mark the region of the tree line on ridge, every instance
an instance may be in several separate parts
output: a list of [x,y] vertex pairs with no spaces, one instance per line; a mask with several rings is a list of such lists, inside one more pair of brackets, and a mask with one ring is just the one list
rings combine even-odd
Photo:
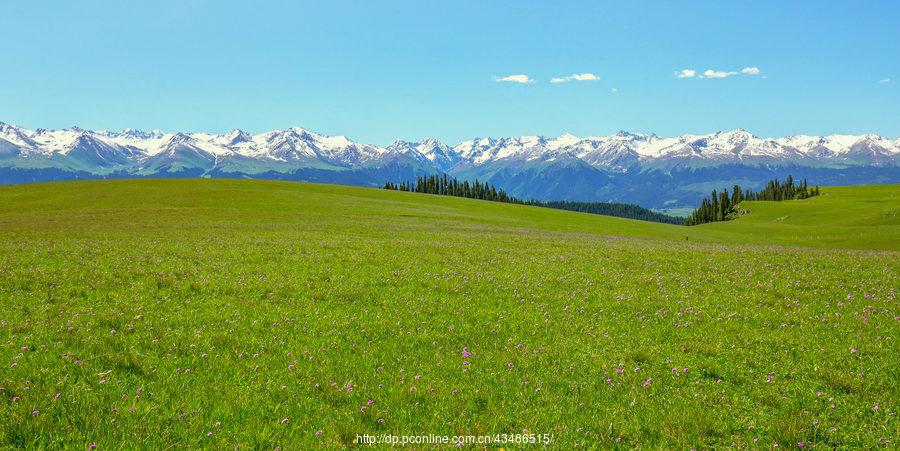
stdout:
[[740,186],[735,184],[730,193],[727,187],[720,192],[713,190],[710,197],[703,199],[700,206],[689,216],[684,224],[689,226],[712,222],[732,220],[740,214],[736,207],[743,201],[780,201],[809,198],[819,195],[819,186],[809,187],[805,179],[795,186],[793,178],[789,175],[783,184],[777,179],[769,181],[764,189],[757,192],[748,189],[743,191]]
[[605,202],[557,201],[523,200],[510,195],[503,190],[497,188],[492,184],[476,180],[472,182],[465,180],[461,181],[443,174],[417,178],[416,182],[386,183],[384,189],[461,197],[491,201],[535,206],[586,213],[673,224],[680,224],[684,223],[684,218],[659,213],[637,205]]

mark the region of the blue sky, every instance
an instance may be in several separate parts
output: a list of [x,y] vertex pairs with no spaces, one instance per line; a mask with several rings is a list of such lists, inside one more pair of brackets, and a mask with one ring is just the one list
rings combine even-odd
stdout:
[[[417,140],[430,135],[451,143],[478,136],[609,134],[621,130],[653,132],[663,135],[709,132],[740,127],[762,136],[872,132],[900,138],[900,1],[842,2],[729,1],[679,2],[425,1],[319,1],[249,2],[200,0],[118,1],[7,1],[0,16],[0,121],[31,127],[111,129],[133,128],[221,132],[237,127],[253,132],[296,126],[382,145],[396,138]],[[599,80],[574,80],[551,84],[550,79],[590,73]],[[513,75],[526,75],[531,83],[497,80]],[[707,70],[724,73],[724,78],[699,77]],[[675,74],[688,68],[695,76],[681,79]],[[744,68],[758,68],[759,74],[740,73]]]

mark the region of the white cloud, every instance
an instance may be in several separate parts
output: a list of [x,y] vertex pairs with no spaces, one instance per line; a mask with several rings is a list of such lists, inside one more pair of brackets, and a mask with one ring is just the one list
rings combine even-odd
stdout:
[[720,71],[708,69],[703,72],[703,77],[716,79],[721,78],[725,78],[738,74],[734,71]]
[[500,77],[494,77],[494,80],[498,82],[510,82],[524,84],[530,84],[535,82],[528,75],[522,74],[514,74],[516,75],[511,75]]
[[572,77],[577,81],[592,81],[599,80],[599,77],[594,74],[590,73],[584,73],[580,74],[574,74],[570,77]]
[[878,81],[879,84],[886,84],[891,82],[891,79],[889,78],[885,78]]
[[619,89],[614,87],[614,88],[609,89],[611,90],[609,91],[614,94],[619,92]]
[[598,76],[592,73],[582,73],[580,74],[573,74],[568,76],[562,77],[554,77],[549,81],[552,83],[564,83],[570,81],[595,81],[600,79]]
[[755,66],[747,66],[740,70],[740,72],[734,71],[718,70],[708,69],[700,74],[696,70],[690,69],[685,69],[675,72],[675,76],[679,78],[702,78],[717,79],[731,77],[739,74],[750,75],[761,75],[761,70]]

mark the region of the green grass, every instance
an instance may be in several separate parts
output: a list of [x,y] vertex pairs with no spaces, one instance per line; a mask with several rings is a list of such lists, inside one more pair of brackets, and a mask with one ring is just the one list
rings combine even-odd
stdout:
[[824,187],[822,195],[808,199],[782,202],[744,202],[740,209],[748,209],[750,214],[725,223],[713,223],[701,226],[704,230],[715,231],[717,237],[733,241],[805,246],[900,250],[900,185],[880,185],[860,187]]
[[357,434],[459,434],[548,433],[556,446],[680,448],[797,446],[799,441],[825,448],[894,447],[898,443],[900,399],[900,306],[896,297],[900,267],[897,186],[823,189],[823,196],[805,201],[747,204],[752,213],[738,220],[687,228],[522,206],[380,190],[296,183],[196,179],[103,181],[0,187],[0,446],[15,447],[233,448],[351,446]]

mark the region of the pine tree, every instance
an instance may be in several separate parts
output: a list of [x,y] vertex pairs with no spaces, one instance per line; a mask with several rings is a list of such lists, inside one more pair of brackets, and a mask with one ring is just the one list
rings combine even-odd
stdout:
[[731,203],[732,207],[733,207],[742,202],[742,193],[740,187],[736,184],[733,186]]
[[719,211],[719,207],[717,191],[713,189],[711,197],[712,217],[711,221],[719,221],[718,215]]

